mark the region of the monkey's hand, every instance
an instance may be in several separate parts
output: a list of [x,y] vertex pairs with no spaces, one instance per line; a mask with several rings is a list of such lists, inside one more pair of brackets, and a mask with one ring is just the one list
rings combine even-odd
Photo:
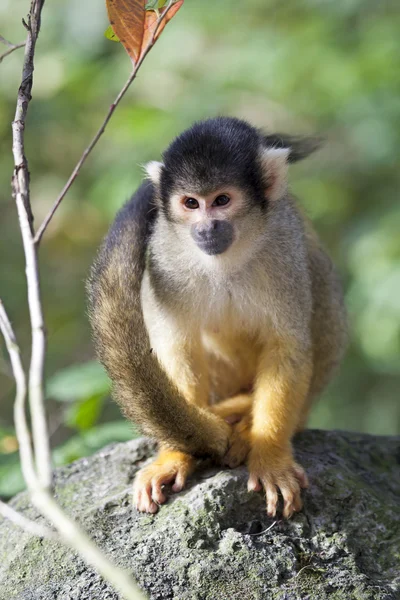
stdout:
[[235,468],[245,463],[251,447],[251,430],[252,420],[251,415],[246,415],[237,423],[232,426],[232,433],[229,442],[229,447],[227,452],[222,459],[222,464],[231,468]]
[[278,501],[278,488],[282,494],[284,503],[283,514],[284,518],[290,518],[294,512],[300,511],[302,507],[301,488],[306,488],[308,484],[307,476],[304,470],[294,459],[291,448],[277,447],[267,442],[258,441],[253,443],[248,462],[249,473],[248,486],[248,491],[259,491],[264,488],[266,495],[267,511],[269,516],[274,517],[276,513]]
[[179,451],[165,450],[161,450],[155,460],[148,466],[140,470],[136,476],[133,487],[133,503],[140,512],[157,513],[159,506],[167,501],[167,497],[163,491],[162,487],[173,482],[172,488],[173,492],[179,492],[184,488],[187,478],[195,468],[196,459],[188,454]]

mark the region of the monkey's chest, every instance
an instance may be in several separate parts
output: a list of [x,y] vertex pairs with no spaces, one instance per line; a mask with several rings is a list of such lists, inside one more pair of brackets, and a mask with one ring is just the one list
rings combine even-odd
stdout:
[[203,331],[202,339],[206,353],[211,387],[211,396],[215,399],[223,399],[251,389],[255,379],[260,351],[260,346],[255,337],[249,334],[214,329]]

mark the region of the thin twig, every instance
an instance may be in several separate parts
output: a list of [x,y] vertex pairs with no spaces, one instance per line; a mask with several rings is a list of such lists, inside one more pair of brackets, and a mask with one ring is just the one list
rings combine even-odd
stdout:
[[14,48],[12,47],[16,46],[7,40],[1,35],[0,36],[0,42],[9,47],[10,48]]
[[47,489],[43,488],[35,472],[28,427],[25,414],[26,378],[14,332],[3,305],[0,299],[0,329],[4,337],[9,354],[17,388],[14,412],[16,431],[20,449],[21,465],[24,477],[31,495],[32,502],[41,513],[51,521],[63,539],[46,527],[31,521],[7,505],[0,501],[0,514],[34,535],[64,541],[76,551],[122,594],[128,600],[144,600],[145,597],[131,579],[127,572],[116,567],[97,547],[80,527],[64,513],[51,496]]
[[251,534],[252,533],[247,534],[250,536],[258,536],[263,534],[271,530],[278,522],[279,521],[274,521],[269,527],[264,530],[260,532]]
[[0,329],[3,335],[10,358],[12,369],[16,384],[16,394],[14,406],[14,418],[21,460],[21,466],[24,478],[29,489],[35,489],[37,482],[29,431],[25,410],[26,396],[27,391],[26,378],[21,359],[20,352],[13,329],[7,315],[1,300],[0,301]]
[[2,62],[4,58],[11,54],[16,50],[25,46],[25,42],[21,42],[21,43],[15,45],[11,44],[5,40],[1,35],[0,37],[0,41],[4,42],[8,47],[9,45],[9,49],[2,54],[0,56],[0,63]]
[[31,534],[39,537],[59,541],[59,536],[57,533],[45,526],[28,519],[9,505],[0,500],[0,514],[5,518],[9,520],[16,525]]
[[83,557],[85,561],[89,564],[119,591],[126,600],[145,600],[146,597],[132,580],[130,574],[126,571],[114,565],[107,557],[87,535],[76,522],[69,518],[47,491],[37,491],[32,496],[32,501],[39,510],[51,521],[62,537],[62,541],[66,543]]
[[152,36],[142,55],[134,67],[128,79],[114,101],[111,105],[102,124],[90,143],[84,151],[82,155],[65,185],[46,217],[38,229],[34,239],[35,244],[38,246],[44,233],[60,204],[66,195],[79,173],[81,168],[104,132],[107,125],[120,102],[135,79],[140,68],[147,55],[155,43],[156,35],[163,20],[171,7],[175,1],[170,0],[164,13],[159,17]]
[[25,122],[30,101],[33,82],[34,64],[33,60],[36,42],[39,34],[41,13],[45,0],[32,0],[28,21],[29,25],[23,68],[22,80],[18,93],[15,117],[12,124],[13,138],[14,171],[12,181],[13,192],[16,202],[25,256],[28,293],[28,301],[32,333],[32,342],[31,359],[29,375],[29,400],[32,423],[33,440],[37,473],[42,486],[50,489],[52,478],[52,473],[50,449],[44,403],[43,375],[46,344],[44,322],[40,293],[37,254],[37,250],[33,240],[33,219],[30,203],[30,183],[28,165],[25,153],[24,142]]

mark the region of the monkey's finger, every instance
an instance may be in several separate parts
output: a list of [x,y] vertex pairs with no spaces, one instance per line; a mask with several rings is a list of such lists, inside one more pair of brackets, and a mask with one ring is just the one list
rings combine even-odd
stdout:
[[175,481],[172,487],[172,491],[175,492],[179,492],[184,488],[186,483],[187,475],[183,470],[179,470],[176,476]]
[[295,512],[301,509],[302,506],[301,499],[300,487],[295,477],[289,474],[290,475],[285,475],[285,478],[278,479],[277,484],[282,494],[284,502],[283,513],[284,518],[290,518],[293,514]]
[[249,492],[253,491],[257,492],[262,490],[262,486],[259,479],[257,475],[250,474],[248,481],[247,488]]
[[152,501],[151,494],[151,485],[150,481],[145,484],[137,482],[137,501],[136,508],[141,512],[147,512],[153,514],[158,511],[158,507],[156,503]]
[[168,469],[167,471],[154,476],[151,481],[152,493],[152,499],[159,504],[162,504],[166,502],[167,498],[162,490],[162,486],[170,483],[175,477],[175,469]]
[[293,467],[295,475],[299,483],[301,488],[307,488],[309,485],[309,481],[306,473],[302,466],[297,463],[294,463]]
[[165,494],[163,493],[162,488],[163,482],[161,478],[155,479],[155,477],[152,481],[152,489],[151,496],[153,501],[158,504],[162,504],[166,502],[167,498]]
[[277,509],[278,499],[278,494],[276,486],[268,479],[268,480],[263,479],[263,484],[265,491],[266,495],[267,509],[267,514],[271,517],[275,517]]

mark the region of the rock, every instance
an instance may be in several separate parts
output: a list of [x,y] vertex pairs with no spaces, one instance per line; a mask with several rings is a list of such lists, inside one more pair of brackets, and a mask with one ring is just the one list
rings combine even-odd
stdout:
[[[297,437],[295,444],[297,458],[306,468],[310,478],[310,487],[304,495],[305,509],[289,521],[273,520],[266,516],[262,495],[246,492],[246,469],[242,467],[231,471],[209,466],[195,474],[184,492],[173,496],[156,516],[141,514],[131,507],[131,482],[136,472],[155,451],[154,443],[144,439],[108,447],[90,458],[80,460],[56,472],[55,495],[63,507],[81,523],[104,551],[119,565],[130,570],[151,599],[204,600],[325,600],[394,600],[400,598],[400,439],[339,432],[308,431]],[[117,594],[72,551],[55,542],[34,537],[4,520],[0,520],[0,600],[117,600]],[[27,493],[21,493],[10,504],[38,523],[44,521],[30,505]]]

